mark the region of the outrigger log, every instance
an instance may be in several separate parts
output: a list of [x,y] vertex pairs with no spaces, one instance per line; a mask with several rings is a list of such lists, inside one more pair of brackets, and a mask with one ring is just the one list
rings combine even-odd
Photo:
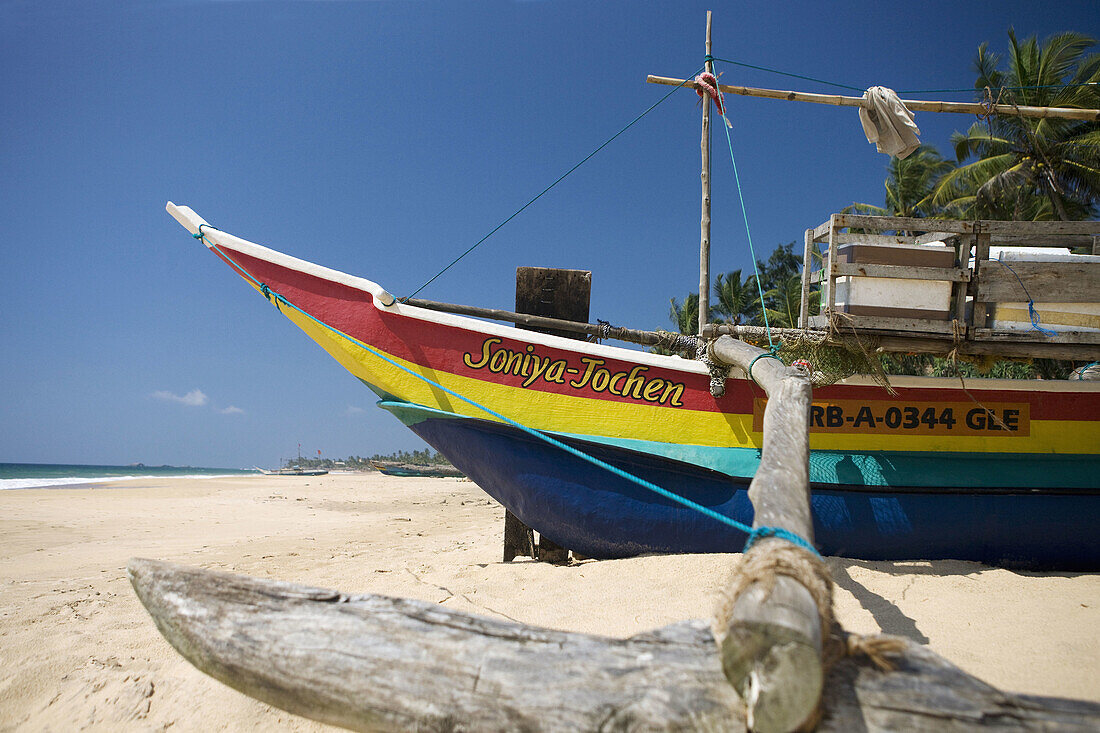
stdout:
[[[459,613],[433,603],[367,594],[357,595],[134,558],[127,567],[133,587],[168,641],[197,668],[247,695],[302,716],[360,731],[451,730],[502,731],[687,730],[746,731],[745,708],[722,673],[712,632],[702,620],[685,621],[624,639],[551,630]],[[851,657],[838,661],[826,679],[820,731],[1100,730],[1100,704],[1004,693],[965,673],[923,646],[900,639],[901,650],[892,673]]]

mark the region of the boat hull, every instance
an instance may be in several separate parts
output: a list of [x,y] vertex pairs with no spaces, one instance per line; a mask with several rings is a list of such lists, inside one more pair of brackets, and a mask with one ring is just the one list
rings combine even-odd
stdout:
[[[650,553],[739,552],[746,535],[509,426],[474,418],[458,418],[395,403],[381,404],[524,522],[553,541],[588,557],[615,558]],[[822,553],[868,560],[967,560],[1005,567],[1036,569],[1097,570],[1100,566],[1095,517],[1100,509],[1100,494],[1088,489],[1041,490],[958,487],[898,487],[815,483],[812,488],[815,542]],[[565,436],[555,436],[586,453],[741,522],[752,523],[753,511],[747,495],[749,477],[735,477],[672,459]]]

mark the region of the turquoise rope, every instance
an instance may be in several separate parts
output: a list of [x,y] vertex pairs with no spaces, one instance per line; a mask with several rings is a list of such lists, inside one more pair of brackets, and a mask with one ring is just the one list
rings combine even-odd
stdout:
[[206,241],[200,229],[199,233],[193,236],[207,244],[231,264],[240,273],[260,289],[268,299],[283,303],[319,325],[336,333],[375,356],[433,387],[576,457],[613,473],[663,497],[748,534],[745,550],[761,537],[778,537],[791,542],[819,556],[817,550],[803,538],[782,528],[768,527],[753,528],[596,458],[551,437],[542,432],[523,425],[412,370],[388,357],[359,340],[324,322],[295,305],[280,294],[259,281],[218,247],[216,243]]
[[402,303],[415,296],[447,271],[550,190],[594,156],[683,86],[706,66],[699,69],[640,114],[554,181],[512,214],[505,219],[446,266],[410,294],[401,299]]
[[[757,261],[753,244],[747,211],[743,197],[743,193],[729,131],[729,125],[723,125],[726,137],[742,212],[751,256],[752,260],[764,323],[769,344],[773,354],[778,349],[773,340],[768,319]],[[726,121],[726,116],[723,112],[722,117]]]
[[779,360],[782,364],[782,359],[774,352],[767,352],[757,355],[749,364],[747,371],[748,376],[753,382],[757,382],[752,376],[752,369],[757,360],[764,358],[773,358]]

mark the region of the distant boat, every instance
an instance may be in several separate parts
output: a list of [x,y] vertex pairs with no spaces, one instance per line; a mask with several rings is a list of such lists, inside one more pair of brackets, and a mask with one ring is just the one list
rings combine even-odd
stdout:
[[254,467],[265,475],[294,476],[310,476],[323,475],[328,473],[328,469],[321,469],[289,467],[277,469],[265,469]]
[[456,477],[465,478],[465,474],[454,467],[449,465],[420,465],[390,461],[381,461],[371,460],[369,464],[384,475],[406,477]]

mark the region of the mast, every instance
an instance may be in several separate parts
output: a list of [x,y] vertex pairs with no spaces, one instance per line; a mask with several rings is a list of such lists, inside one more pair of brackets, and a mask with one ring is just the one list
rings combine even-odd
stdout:
[[[701,147],[702,168],[701,175],[702,192],[699,289],[698,318],[698,333],[702,333],[709,319],[710,244],[711,222],[711,212],[710,199],[711,195],[710,172],[710,109],[711,101],[705,92],[703,96]],[[712,13],[708,9],[707,14],[705,47],[707,59],[705,63],[706,72],[713,74],[713,63],[710,59],[711,53],[711,43]]]

